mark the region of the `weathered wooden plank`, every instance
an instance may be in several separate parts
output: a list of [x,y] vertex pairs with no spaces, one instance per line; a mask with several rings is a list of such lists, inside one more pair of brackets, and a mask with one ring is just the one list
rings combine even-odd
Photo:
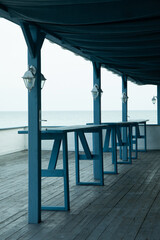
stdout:
[[[90,240],[103,239],[130,240],[159,239],[160,219],[160,166],[159,164],[160,152],[158,151],[139,153],[139,159],[134,161],[132,165],[119,165],[119,175],[105,175],[104,180],[105,186],[75,186],[75,172],[74,153],[69,153],[70,188],[71,212],[42,212],[42,223],[37,226],[27,224],[27,152],[23,152],[0,156],[0,166],[1,170],[0,177],[0,204],[1,208],[0,219],[0,239],[24,239],[22,240],[31,239],[38,240],[43,239],[47,240],[52,239],[63,239],[72,240],[85,239]],[[54,203],[61,204],[63,200],[63,182],[57,178],[42,178],[42,190],[44,203],[50,204]],[[82,178],[92,180],[93,176],[92,166],[92,162],[88,161],[83,161],[81,165]],[[44,166],[47,166],[50,154],[49,150],[42,153]],[[106,168],[110,167],[111,155],[110,153],[103,154],[107,160],[103,162]],[[62,168],[62,154],[58,160],[58,168]]]

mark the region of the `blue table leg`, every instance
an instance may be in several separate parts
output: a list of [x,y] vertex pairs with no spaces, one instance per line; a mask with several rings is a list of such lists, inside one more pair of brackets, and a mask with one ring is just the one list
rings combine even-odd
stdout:
[[67,134],[68,133],[64,134],[63,139],[63,160],[64,176],[64,203],[65,209],[63,210],[69,210],[70,208],[69,192],[69,176],[68,161],[68,153],[67,138]]
[[122,157],[123,161],[127,161],[128,159],[127,154],[128,156],[127,149],[127,127],[123,127],[122,132],[123,130],[123,142],[125,143],[123,147],[121,148],[123,149],[122,153]]
[[[136,153],[135,154],[134,158],[132,155],[132,159],[137,159],[138,157],[138,141],[139,131],[139,127],[137,123],[135,126],[131,126],[131,134],[132,138],[131,136],[131,142],[132,152]],[[135,133],[133,132],[133,128],[135,128]],[[135,148],[134,150],[134,146],[135,144]]]
[[[137,124],[136,126],[135,129],[136,127],[135,132],[135,159],[139,158],[138,157],[138,128],[139,128]],[[133,160],[133,157],[132,158]]]
[[144,124],[144,150],[146,153],[147,149],[147,145],[146,132],[146,121]]
[[99,137],[99,161],[100,165],[99,163],[100,167],[100,185],[103,186],[104,185],[104,181],[103,166],[103,150],[102,135],[102,131],[100,128],[98,133]]
[[110,138],[111,132],[111,128],[107,129],[106,130],[105,139],[104,143],[103,152],[108,152],[112,150],[109,148]]
[[116,128],[113,128],[112,131],[112,144],[113,148],[112,157],[114,164],[114,173],[117,174],[118,173],[117,168],[117,149],[116,134]]
[[116,127],[113,127],[111,131],[112,139],[111,137],[111,141],[112,147],[111,145],[112,151],[112,162],[114,165],[114,171],[104,171],[104,174],[116,174],[118,173],[117,168],[117,149],[116,134]]
[[[117,161],[118,164],[131,164],[132,162],[132,142],[131,142],[132,140],[131,139],[132,135],[131,130],[132,130],[131,126],[127,126],[129,127],[122,127],[124,128],[123,130],[123,134],[125,134],[125,137],[123,138],[122,147],[123,151],[122,153],[124,157],[125,155],[125,159],[126,159],[128,160]],[[127,128],[128,130],[128,138],[127,135]],[[129,149],[129,157],[128,154],[128,147]]]
[[[66,211],[70,210],[69,191],[69,178],[68,159],[68,154],[67,137],[67,133],[62,133],[64,134],[59,134],[57,137],[57,135],[51,139],[55,139],[54,146],[52,150],[50,162],[48,168],[49,169],[42,170],[42,177],[63,177],[64,183],[64,206],[42,206],[41,208],[42,210],[55,211]],[[56,169],[56,166],[60,149],[60,144],[62,141],[63,153],[63,169]]]
[[146,122],[138,124],[138,130],[140,126],[143,127],[144,131],[143,135],[141,134],[140,133],[140,129],[138,133],[138,138],[143,139],[144,139],[144,149],[138,149],[138,152],[146,152],[147,150],[147,145],[146,130]]
[[79,145],[78,134],[79,133],[75,132],[75,165],[76,179],[76,185],[78,185],[80,181],[80,175],[79,172],[80,174],[79,161]]
[[[104,185],[103,174],[103,155],[102,136],[102,130],[100,129],[96,131],[97,137],[96,135],[98,144],[96,147],[97,153],[95,154],[91,154],[84,134],[85,133],[80,131],[75,133],[75,158],[76,176],[76,184],[79,185]],[[97,182],[82,182],[80,179],[80,160],[84,161],[85,160],[91,160],[95,162],[96,160],[98,167],[98,172],[99,178]],[[83,149],[84,149],[84,154],[79,154],[79,140],[81,141]],[[83,138],[82,136],[83,134]],[[93,137],[93,134],[92,135]]]

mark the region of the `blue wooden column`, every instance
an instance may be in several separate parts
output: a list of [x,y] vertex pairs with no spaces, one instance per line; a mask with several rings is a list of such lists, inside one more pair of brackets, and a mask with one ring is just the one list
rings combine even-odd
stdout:
[[[127,101],[125,102],[122,101],[122,121],[127,121]],[[125,93],[127,97],[127,76],[123,74],[122,77],[122,94]]]
[[[127,100],[125,101],[122,100],[122,122],[124,122],[128,120],[127,117],[128,112],[127,105]],[[123,95],[124,93],[127,97],[127,77],[124,73],[122,76],[122,97]],[[127,148],[125,145],[123,148],[122,159],[125,161],[127,161]],[[125,128],[123,128],[123,141],[126,142],[127,140],[127,129]]]
[[28,48],[28,64],[29,66],[33,65],[36,69],[36,76],[35,85],[28,93],[28,150],[29,178],[28,176],[29,185],[28,192],[29,190],[28,205],[28,223],[39,223],[41,220],[41,49],[44,39],[44,34],[40,33],[38,29],[35,27],[23,24],[21,26]]
[[157,85],[157,124],[160,125],[160,85]]
[[[101,124],[101,92],[96,99],[93,99],[93,123],[96,124]],[[96,83],[99,87],[100,90],[101,88],[101,67],[99,63],[93,62],[93,87]],[[93,136],[93,150],[94,154],[98,153],[99,149],[99,138],[98,133],[94,133]],[[100,162],[98,160],[94,160],[94,178],[96,179],[100,179]]]

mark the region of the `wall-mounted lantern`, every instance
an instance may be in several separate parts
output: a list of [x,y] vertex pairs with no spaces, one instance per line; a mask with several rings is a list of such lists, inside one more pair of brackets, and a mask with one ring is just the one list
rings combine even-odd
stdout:
[[96,99],[99,95],[100,94],[104,93],[103,92],[96,83],[93,87],[93,89],[91,91],[93,98]]
[[123,103],[126,103],[128,101],[128,97],[124,91],[122,94],[122,98],[121,98]]
[[153,96],[152,99],[152,103],[155,104],[157,99],[157,96]]
[[[26,88],[30,91],[34,86],[35,85],[36,73],[36,69],[35,67],[31,65],[30,67],[29,65],[29,68],[24,74],[22,78],[23,78]],[[46,79],[42,73],[41,75],[41,89],[42,89],[46,80]]]

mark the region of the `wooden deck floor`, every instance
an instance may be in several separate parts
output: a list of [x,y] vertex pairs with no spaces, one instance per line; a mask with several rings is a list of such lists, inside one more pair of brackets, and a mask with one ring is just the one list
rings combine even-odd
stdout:
[[[70,240],[121,240],[130,240],[134,239],[139,240],[160,240],[160,151],[152,151],[145,153],[139,153],[139,160],[134,160],[132,165],[119,165],[119,175],[105,175],[105,186],[75,186],[74,152],[69,152],[70,188],[71,211],[67,212],[60,212],[42,211],[42,223],[38,225],[27,224],[27,211],[27,151],[19,152],[18,153],[0,156],[0,240],[9,239],[20,239],[47,240],[52,239],[57,240],[61,239]],[[42,200],[44,204],[58,204],[63,202],[63,197],[62,190],[63,182],[57,178],[46,178],[42,180]],[[92,177],[90,173],[92,169],[91,162],[85,161],[82,167],[82,178],[87,179]],[[43,153],[43,165],[46,165],[49,157],[49,150]],[[110,160],[108,152],[104,158]],[[107,160],[105,160],[105,167],[108,166]],[[60,165],[62,164],[60,159]]]

